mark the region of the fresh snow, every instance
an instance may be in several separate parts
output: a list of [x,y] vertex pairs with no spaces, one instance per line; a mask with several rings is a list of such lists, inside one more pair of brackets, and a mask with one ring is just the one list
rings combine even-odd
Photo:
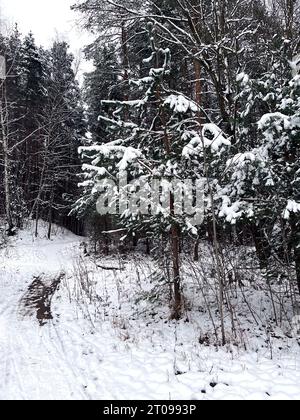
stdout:
[[[183,148],[182,155],[184,158],[189,159],[196,155],[203,155],[203,148],[208,149],[213,153],[216,154],[221,152],[224,146],[229,147],[231,146],[231,141],[225,135],[221,129],[216,125],[212,123],[203,124],[201,137],[198,133],[194,132],[189,133],[191,139],[187,145]],[[210,136],[211,138],[207,137]]]
[[[231,141],[227,138],[226,137],[222,130],[215,124],[211,123],[206,123],[208,124],[204,124],[202,129],[204,140],[205,145],[211,148],[213,152],[219,152],[222,146],[226,146],[230,147],[231,145]],[[207,138],[208,134],[212,135],[213,139],[211,140]]]
[[[258,127],[262,130],[271,123],[272,123],[275,128],[276,126],[277,131],[280,132],[282,131],[282,124],[283,122],[284,129],[287,130],[292,130],[292,129],[300,127],[300,117],[296,115],[294,116],[290,116],[283,114],[279,112],[274,112],[276,113],[268,113],[263,116],[258,123]],[[284,107],[286,104],[281,105]]]
[[285,211],[284,213],[284,217],[285,219],[289,219],[291,213],[296,213],[300,212],[300,204],[293,200],[289,200]]
[[122,159],[117,165],[121,172],[122,171],[126,171],[129,165],[138,159],[142,157],[142,152],[132,147],[127,147],[124,152],[124,154]]
[[193,112],[197,112],[198,111],[198,107],[195,103],[190,100],[189,100],[182,95],[170,95],[165,101],[165,105],[169,105],[171,109],[172,110],[176,113],[180,113],[185,114],[190,110]]
[[290,62],[289,60],[290,67],[291,65],[292,73],[293,77],[295,77],[299,74],[300,68],[300,54],[297,54]]
[[236,81],[240,83],[244,86],[247,86],[250,80],[249,76],[245,73],[243,72],[239,74],[238,73],[236,80]]
[[[299,346],[296,339],[287,339],[280,331],[274,330],[277,337],[269,336],[267,345],[263,333],[248,320],[247,352],[231,346],[220,348],[199,343],[199,338],[213,336],[211,324],[196,293],[189,295],[191,306],[183,320],[179,322],[168,321],[168,311],[163,302],[150,302],[152,261],[141,256],[120,259],[108,257],[97,260],[84,256],[80,244],[85,240],[57,227],[54,238],[49,242],[43,234],[36,240],[32,233],[32,226],[10,241],[10,245],[0,251],[0,399],[52,399],[121,399],[132,400],[136,399],[239,400],[257,399],[261,400],[300,399],[300,369]],[[20,306],[22,299],[34,277],[41,275],[49,282],[63,271],[66,278],[52,300],[52,313],[54,318],[41,328],[33,312],[25,317]],[[251,296],[254,304],[265,301],[263,291]],[[187,294],[197,286],[190,282],[191,273],[187,274]],[[84,284],[84,272],[89,272],[89,284]],[[203,247],[205,262],[210,260]],[[257,306],[256,310],[263,316],[264,311]],[[89,288],[89,300],[83,290]],[[112,272],[104,268],[115,267]]]

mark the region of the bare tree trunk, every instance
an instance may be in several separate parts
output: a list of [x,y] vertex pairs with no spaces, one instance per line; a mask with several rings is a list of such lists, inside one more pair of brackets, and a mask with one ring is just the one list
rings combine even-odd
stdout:
[[[181,315],[182,298],[181,293],[180,263],[180,231],[174,220],[171,226],[170,236],[170,240],[171,250],[173,265],[173,289],[174,295],[173,308],[171,316],[172,319],[180,319]],[[162,105],[160,112],[161,120],[164,132],[164,146],[167,157],[171,154],[171,141],[168,132],[164,108]],[[174,219],[175,217],[174,193],[172,191],[170,194],[170,214]],[[159,69],[159,57],[157,52],[156,57],[156,65]],[[161,101],[161,93],[158,89],[157,94],[158,101]]]
[[224,272],[223,265],[220,254],[221,252],[217,235],[217,225],[213,194],[210,185],[210,192],[212,203],[213,230],[214,234],[213,237],[213,241],[216,260],[217,273],[218,277],[219,287],[219,306],[221,322],[222,345],[225,346],[226,344],[225,322],[224,313],[224,283],[225,277]]
[[293,27],[294,23],[295,7],[295,0],[286,0],[285,9],[286,33],[286,37],[290,40],[294,39],[293,38]]
[[180,233],[179,228],[175,225],[173,225],[171,231],[171,245],[172,249],[173,267],[173,271],[174,293],[174,304],[173,308],[172,319],[180,319],[181,315],[182,298],[181,293],[180,265]]
[[[201,65],[199,60],[195,59],[194,61],[195,79],[195,98],[198,105],[201,106],[202,100],[202,95],[201,76]],[[199,118],[201,121],[201,113],[199,110]]]
[[[127,31],[124,20],[122,23],[121,29],[122,37],[122,43],[123,63],[124,71],[123,78],[125,91],[124,100],[127,101],[129,100],[128,90],[129,82],[129,61],[128,46]],[[127,105],[125,108],[125,114],[124,119],[127,120],[128,118],[128,113],[129,111]]]
[[123,78],[125,82],[128,82],[129,78],[129,60],[128,49],[127,30],[124,22],[122,22],[122,44],[123,58],[124,74]]
[[[0,99],[0,111],[1,129],[3,149],[4,171],[4,180],[5,202],[5,210],[6,220],[8,227],[8,235],[12,235],[13,233],[14,226],[12,218],[11,209],[11,201],[10,178],[10,167],[9,150],[8,127],[8,112],[6,104],[5,97],[4,87],[2,87],[2,96]],[[3,101],[5,104],[5,110],[3,105]]]
[[35,236],[37,239],[38,235],[38,230],[39,214],[39,204],[38,204],[36,209],[35,224]]
[[[219,287],[219,306],[221,322],[222,344],[225,345],[226,343],[226,338],[224,318],[224,307],[223,303],[224,299],[224,277],[222,267],[222,262],[220,256],[220,251],[218,239],[217,234],[217,223],[215,210],[214,199],[213,193],[209,177],[208,166],[206,155],[205,147],[203,140],[204,162],[204,168],[209,189],[212,206],[213,232],[213,242],[216,261],[218,279]],[[202,100],[201,71],[201,64],[199,60],[195,59],[194,62],[195,76],[196,80],[195,93],[197,103],[199,106],[198,118],[199,122],[200,132],[201,134],[202,122],[201,108]],[[199,260],[199,237],[195,245],[194,254],[194,260],[197,261]],[[220,19],[223,24],[225,9],[223,9],[223,13]],[[225,5],[222,3],[223,7]]]
[[197,239],[194,246],[194,253],[193,258],[194,262],[199,262],[199,252],[200,240],[198,237]]
[[293,215],[291,219],[290,226],[291,224],[292,236],[292,242],[294,254],[294,258],[296,273],[296,277],[298,288],[300,294],[300,229],[300,225],[299,221],[297,224],[296,215]]
[[[44,181],[45,177],[46,168],[46,164],[48,156],[48,148],[45,149],[43,160],[43,164],[40,176],[39,187],[37,196],[33,204],[30,214],[30,218],[32,218],[35,212],[39,214],[39,210],[41,198],[42,197]],[[47,139],[47,144],[48,142],[48,137]]]
[[[199,105],[198,118],[200,126],[201,128],[202,122],[201,108],[202,100],[202,95],[201,74],[201,64],[199,60],[195,59],[194,61],[195,81],[196,79],[195,86],[195,96],[197,104]],[[199,249],[200,241],[199,237],[198,237],[194,247],[194,253],[193,257],[195,262],[199,262]]]
[[51,197],[49,205],[48,220],[48,240],[52,239],[51,238],[52,231],[53,215],[53,211],[54,193],[53,187],[52,185]]
[[40,213],[40,201],[42,196],[44,179],[45,172],[46,166],[46,154],[44,157],[44,161],[42,171],[40,176],[40,180],[39,187],[38,195],[33,205],[31,212],[31,218],[35,211],[36,228],[35,231],[35,235],[37,238],[38,234],[38,225]]
[[261,269],[263,270],[268,268],[269,262],[269,260],[271,256],[271,249],[270,244],[264,230],[264,225],[268,226],[268,225],[267,221],[262,220],[264,221],[261,221],[257,224],[252,224],[251,229],[252,235],[256,250],[256,253],[258,257]]
[[151,255],[150,240],[149,238],[146,238],[146,255],[150,256]]
[[300,247],[299,245],[295,245],[294,248],[294,258],[296,270],[296,276],[298,288],[299,290],[299,295],[300,293]]
[[[108,257],[109,253],[109,240],[108,235],[104,235],[105,251],[105,253]],[[109,230],[108,215],[105,215],[104,218],[104,223],[105,231],[108,232]]]

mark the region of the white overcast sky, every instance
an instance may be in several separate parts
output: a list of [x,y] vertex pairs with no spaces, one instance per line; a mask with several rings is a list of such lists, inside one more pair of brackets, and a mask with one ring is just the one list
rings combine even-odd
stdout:
[[24,34],[32,31],[38,44],[49,46],[53,40],[58,38],[67,41],[70,45],[73,53],[77,56],[80,49],[90,41],[91,37],[81,29],[77,23],[78,15],[70,10],[70,6],[77,2],[75,0],[0,0],[0,6],[1,20],[5,22],[5,27],[12,28],[14,23],[18,23],[20,31]]

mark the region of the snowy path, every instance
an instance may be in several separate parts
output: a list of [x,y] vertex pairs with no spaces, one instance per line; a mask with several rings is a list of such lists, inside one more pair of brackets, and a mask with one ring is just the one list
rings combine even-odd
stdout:
[[[133,320],[108,317],[94,327],[84,318],[79,308],[68,300],[67,286],[63,285],[56,293],[52,308],[53,316],[42,328],[39,324],[35,311],[24,315],[20,309],[20,304],[35,276],[52,279],[65,272],[67,277],[72,277],[74,260],[78,252],[80,239],[70,234],[60,235],[52,242],[42,239],[33,242],[32,236],[26,231],[7,251],[0,250],[0,399],[49,399],[53,400],[64,399],[207,399],[300,399],[300,361],[299,352],[277,356],[271,361],[267,353],[238,353],[234,356],[229,352],[199,345],[199,331],[197,323],[167,323],[164,318],[152,324],[142,319]],[[104,289],[109,288],[109,274],[103,271]],[[107,290],[108,298],[112,299],[113,290]],[[121,312],[126,317],[126,302]],[[128,290],[130,294],[133,287],[131,283]],[[128,277],[132,281],[131,270]]]
[[34,277],[46,273],[51,277],[57,276],[61,271],[71,268],[72,256],[78,245],[79,239],[70,235],[67,239],[63,238],[54,243],[41,239],[34,242],[29,234],[23,236],[14,247],[8,248],[5,253],[1,255],[0,278],[1,297],[0,302],[0,399],[38,399],[47,398],[51,399],[70,398],[84,398],[85,394],[76,381],[70,379],[74,373],[67,363],[67,358],[57,344],[54,322],[50,322],[42,329],[36,319],[36,315],[34,310],[26,316],[20,310],[20,306]]

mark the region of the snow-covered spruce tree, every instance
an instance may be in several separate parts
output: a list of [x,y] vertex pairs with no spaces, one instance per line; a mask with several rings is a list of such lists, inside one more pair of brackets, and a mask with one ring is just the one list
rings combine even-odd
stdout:
[[[182,206],[183,196],[192,203],[194,191],[192,186],[187,190],[173,186],[174,179],[180,181],[202,179],[203,169],[200,174],[197,154],[201,153],[201,143],[217,149],[223,142],[227,142],[219,130],[212,123],[203,127],[203,137],[200,132],[199,108],[195,103],[179,93],[172,91],[169,83],[171,60],[170,50],[157,48],[151,34],[152,54],[146,61],[153,64],[148,76],[137,81],[131,81],[131,85],[140,93],[140,99],[129,101],[102,101],[105,108],[109,105],[111,109],[107,116],[101,115],[100,120],[105,121],[111,133],[111,141],[80,148],[82,157],[88,164],[83,165],[85,181],[81,184],[85,190],[82,199],[77,202],[76,207],[79,212],[83,212],[95,204],[100,195],[101,201],[109,203],[106,211],[120,212],[120,223],[131,233],[143,231],[157,238],[167,233],[170,239],[171,258],[173,263],[173,282],[174,299],[172,316],[177,319],[180,315],[182,302],[181,291],[179,243],[181,234],[197,232],[190,219],[196,214],[189,214]],[[107,188],[103,191],[99,191],[98,184],[110,186],[119,179],[128,181],[121,188],[123,194],[126,190],[125,197],[119,198],[117,188]],[[202,201],[194,212],[202,215]],[[164,192],[160,201],[156,199],[160,194],[160,187]],[[128,191],[131,195],[130,203],[125,198]],[[163,183],[156,183],[163,179]],[[208,131],[208,137],[204,137]]]
[[55,42],[48,54],[48,72],[46,89],[47,95],[40,117],[41,127],[40,137],[42,146],[39,152],[39,175],[37,179],[38,183],[34,202],[30,213],[38,221],[40,217],[49,222],[48,235],[50,239],[52,223],[57,222],[76,230],[76,226],[70,226],[71,219],[67,217],[72,205],[77,198],[77,185],[78,181],[76,175],[80,166],[77,150],[80,145],[85,129],[79,86],[72,66],[74,58],[70,53],[68,44],[64,42]]
[[26,214],[26,205],[24,199],[24,181],[26,182],[23,169],[26,161],[24,158],[24,150],[26,139],[24,136],[24,82],[22,76],[24,68],[23,64],[24,59],[21,36],[16,26],[11,36],[1,39],[1,54],[5,57],[6,63],[6,77],[4,81],[1,81],[1,105],[0,109],[1,119],[0,152],[1,186],[3,185],[3,192],[1,191],[2,202],[5,203],[5,211],[8,228],[7,230],[8,234],[14,234],[14,227],[21,227],[23,219]]
[[[4,160],[8,163],[9,183],[5,195],[9,197],[11,218],[15,227],[22,227],[23,222],[29,214],[37,190],[39,174],[39,154],[42,148],[40,128],[40,116],[45,103],[45,73],[46,65],[43,61],[43,50],[36,46],[33,35],[29,34],[23,41],[17,27],[7,40],[5,54],[7,63],[6,67],[8,72],[3,88],[3,93],[5,97],[6,117],[4,122],[6,133],[8,154],[6,158],[3,150]],[[3,185],[7,185],[6,180]]]
[[[293,78],[289,80],[283,78],[283,64],[277,63],[273,67],[271,72],[263,77],[260,81],[251,82],[244,74],[243,78],[246,89],[252,90],[250,102],[254,105],[268,110],[258,122],[258,127],[257,143],[248,147],[244,143],[244,151],[232,157],[227,164],[227,185],[219,192],[222,202],[220,216],[225,217],[226,221],[233,224],[240,220],[254,224],[259,232],[256,245],[262,268],[269,269],[269,260],[275,248],[270,238],[273,230],[279,226],[285,231],[287,220],[290,228],[287,240],[288,244],[288,251],[292,251],[296,268],[298,285],[300,291],[300,243],[299,230],[300,198],[299,194],[300,188],[300,168],[299,164],[300,152],[300,78],[297,68],[293,70]],[[280,237],[285,238],[287,232],[281,231]],[[282,238],[280,245],[284,246]]]
[[94,142],[103,141],[105,134],[106,136],[105,124],[98,117],[101,111],[101,101],[105,99],[123,99],[121,89],[119,85],[122,72],[121,66],[115,53],[115,49],[112,45],[99,46],[97,41],[85,50],[86,59],[93,60],[94,70],[91,72],[86,74],[85,78],[83,91],[84,95],[84,99],[87,105],[86,113],[88,122],[88,130]]
[[43,59],[44,51],[36,45],[33,34],[29,33],[25,38],[22,44],[21,55],[22,53],[21,70],[21,86],[22,110],[23,114],[22,121],[21,135],[23,139],[27,139],[22,145],[21,150],[23,157],[19,165],[22,178],[18,181],[19,187],[22,187],[24,194],[24,199],[27,203],[26,210],[26,216],[29,214],[36,196],[38,186],[40,157],[40,153],[43,147],[40,128],[41,123],[40,118],[46,99],[46,74],[47,64]]

